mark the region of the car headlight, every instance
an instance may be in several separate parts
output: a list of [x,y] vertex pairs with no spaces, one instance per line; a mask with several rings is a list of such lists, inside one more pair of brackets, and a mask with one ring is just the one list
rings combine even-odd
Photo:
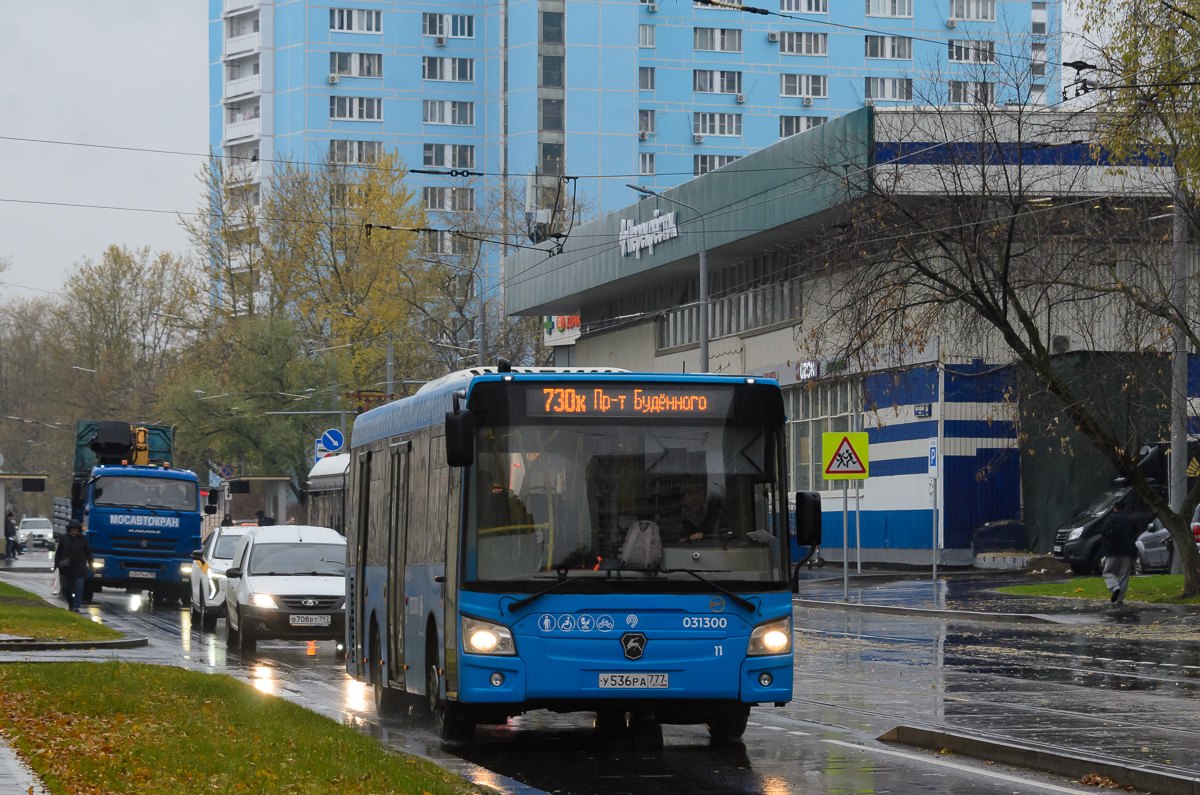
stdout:
[[1084,530],[1083,526],[1072,530],[1071,530],[1068,536],[1068,540],[1074,540],[1079,538],[1082,534]]
[[92,565],[93,569],[99,570],[104,568],[105,562],[104,558],[93,558],[93,562]]
[[511,630],[503,625],[478,619],[464,617],[462,619],[462,637],[464,650],[471,653],[498,655],[516,655],[515,646]]
[[250,604],[256,607],[271,609],[278,609],[278,606],[271,596],[263,593],[254,593],[250,595]]
[[791,617],[786,617],[761,624],[752,630],[746,655],[772,655],[790,652],[792,647],[792,632]]

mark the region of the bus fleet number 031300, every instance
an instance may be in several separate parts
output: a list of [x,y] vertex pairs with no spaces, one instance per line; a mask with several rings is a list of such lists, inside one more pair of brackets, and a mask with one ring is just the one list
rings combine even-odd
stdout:
[[683,618],[683,626],[686,628],[718,628],[723,629],[727,627],[727,619],[724,617],[705,616],[699,617],[688,616]]

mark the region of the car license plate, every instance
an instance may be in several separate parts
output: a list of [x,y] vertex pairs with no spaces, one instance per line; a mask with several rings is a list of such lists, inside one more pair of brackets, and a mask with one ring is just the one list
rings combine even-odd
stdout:
[[130,570],[128,573],[130,578],[139,578],[152,579],[156,578],[156,572],[150,571],[146,571]]
[[1062,545],[1056,545],[1052,548],[1054,553],[1058,553],[1062,551]]
[[296,626],[331,626],[331,615],[292,615],[289,620],[291,625]]
[[664,673],[600,673],[599,678],[599,688],[604,689],[659,689],[668,687],[668,674]]

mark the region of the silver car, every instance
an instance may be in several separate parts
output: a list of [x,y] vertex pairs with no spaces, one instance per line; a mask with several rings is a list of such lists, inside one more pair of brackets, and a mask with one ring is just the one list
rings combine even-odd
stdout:
[[191,554],[197,565],[192,566],[190,574],[191,586],[191,611],[193,620],[207,631],[214,630],[219,617],[225,615],[226,607],[225,589],[226,585],[225,571],[232,565],[233,554],[240,539],[251,527],[220,526],[205,541],[202,549]]
[[21,551],[25,551],[32,547],[54,548],[55,542],[52,523],[46,518],[26,518],[21,521],[17,534],[17,542]]

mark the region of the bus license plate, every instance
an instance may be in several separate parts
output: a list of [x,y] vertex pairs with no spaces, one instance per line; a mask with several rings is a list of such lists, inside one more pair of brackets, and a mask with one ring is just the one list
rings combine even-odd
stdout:
[[150,571],[146,571],[130,570],[128,573],[129,577],[134,578],[143,578],[152,579],[156,578],[156,572]]
[[656,689],[668,687],[668,674],[664,673],[600,673],[599,678],[599,689]]
[[292,615],[289,620],[291,625],[296,626],[329,626],[331,623],[331,615]]

